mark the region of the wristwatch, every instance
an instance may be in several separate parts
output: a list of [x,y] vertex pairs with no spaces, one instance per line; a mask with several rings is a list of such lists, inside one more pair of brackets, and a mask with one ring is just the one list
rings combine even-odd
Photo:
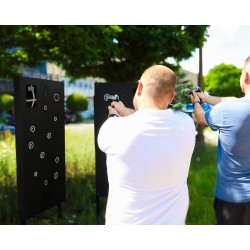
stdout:
[[197,103],[201,104],[201,101],[197,101],[193,102],[193,108],[195,105],[195,103]]

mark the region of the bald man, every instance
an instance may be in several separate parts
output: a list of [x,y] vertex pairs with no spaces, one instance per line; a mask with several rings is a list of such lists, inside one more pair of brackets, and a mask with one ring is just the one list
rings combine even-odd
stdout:
[[194,149],[195,141],[195,128],[193,120],[187,115],[181,112],[174,112],[168,107],[175,96],[175,90],[176,77],[172,70],[162,65],[155,65],[145,70],[138,82],[138,86],[133,101],[135,110],[131,109],[125,107],[122,102],[112,102],[108,108],[109,116],[100,129],[98,137],[98,143],[99,147],[107,156],[107,163],[109,186],[109,191],[106,212],[106,224],[185,224],[189,203],[189,198],[187,182],[191,158]]
[[[217,154],[217,175],[214,206],[217,220],[217,224],[228,225],[235,225],[250,224],[250,56],[245,60],[240,79],[240,87],[245,96],[241,98],[229,97],[218,97],[206,95],[205,93],[198,93],[194,92],[191,96],[191,100],[194,104],[194,111],[198,124],[208,125],[213,130],[220,130],[219,136]],[[201,100],[215,106],[213,108],[205,112],[201,105]]]

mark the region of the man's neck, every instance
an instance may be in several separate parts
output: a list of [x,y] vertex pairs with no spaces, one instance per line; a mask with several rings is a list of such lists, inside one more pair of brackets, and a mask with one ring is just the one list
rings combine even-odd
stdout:
[[145,104],[141,104],[139,108],[139,109],[143,110],[141,109],[156,110],[163,110],[167,109],[167,106],[163,105],[165,106],[161,105],[156,105],[151,103],[147,103]]
[[245,97],[250,98],[250,88],[249,90],[245,90]]

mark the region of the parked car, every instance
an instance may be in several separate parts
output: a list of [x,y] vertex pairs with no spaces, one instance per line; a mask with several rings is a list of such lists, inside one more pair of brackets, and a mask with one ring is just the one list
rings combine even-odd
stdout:
[[15,117],[12,115],[8,115],[6,119],[6,124],[11,126],[15,126]]
[[72,113],[69,111],[65,111],[64,115],[65,117],[65,124],[72,123],[73,122],[72,117]]

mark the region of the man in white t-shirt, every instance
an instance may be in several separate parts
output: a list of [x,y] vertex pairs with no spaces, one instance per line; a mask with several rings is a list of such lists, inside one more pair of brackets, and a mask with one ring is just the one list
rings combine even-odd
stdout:
[[162,65],[155,65],[145,70],[140,79],[133,101],[135,110],[131,109],[125,107],[122,102],[112,102],[109,108],[109,117],[104,123],[100,129],[98,137],[98,143],[99,147],[107,156],[107,165],[109,185],[109,191],[106,212],[106,224],[185,224],[189,203],[189,196],[188,192],[187,181],[191,158],[194,149],[195,141],[195,128],[193,120],[186,114],[181,112],[174,112],[168,108],[175,95],[175,90],[176,77],[172,70]]

